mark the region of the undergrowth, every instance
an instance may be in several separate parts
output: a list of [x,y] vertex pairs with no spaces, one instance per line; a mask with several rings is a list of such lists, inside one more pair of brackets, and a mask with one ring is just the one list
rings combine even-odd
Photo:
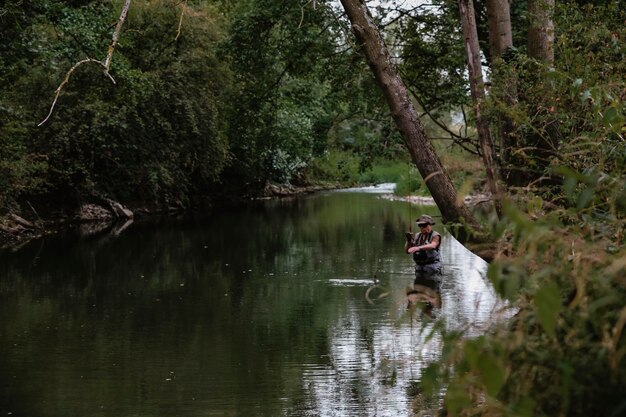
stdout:
[[[517,190],[505,200],[503,216],[489,223],[490,231],[500,245],[500,256],[488,266],[487,276],[500,297],[508,301],[513,318],[504,320],[480,337],[470,338],[442,331],[445,344],[441,360],[424,371],[421,396],[445,394],[444,407],[449,416],[626,416],[626,399],[623,394],[626,381],[626,162],[624,95],[624,11],[612,2],[605,6],[566,4],[558,7],[555,17],[559,31],[555,44],[557,60],[553,68],[546,68],[521,55],[513,66],[520,90],[529,92],[525,105],[492,109],[494,113],[504,112],[519,123],[521,130],[558,139],[558,148],[545,160],[541,180]],[[524,85],[527,79],[535,82],[539,75],[546,77],[544,83]],[[547,96],[554,105],[540,112]],[[530,172],[542,168],[528,164]]]

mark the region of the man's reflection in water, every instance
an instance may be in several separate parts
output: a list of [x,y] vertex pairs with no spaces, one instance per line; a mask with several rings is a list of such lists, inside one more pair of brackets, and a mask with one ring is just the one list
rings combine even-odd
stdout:
[[439,273],[434,275],[417,275],[412,286],[407,286],[407,308],[413,317],[413,313],[417,307],[421,309],[421,312],[430,318],[436,318],[435,312],[441,308],[441,291],[442,277]]

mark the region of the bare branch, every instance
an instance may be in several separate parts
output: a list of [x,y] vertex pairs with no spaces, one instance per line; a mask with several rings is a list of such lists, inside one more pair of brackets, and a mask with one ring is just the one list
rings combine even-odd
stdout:
[[176,35],[175,40],[178,40],[181,34],[181,31],[184,13],[187,7],[187,0],[186,0],[182,3],[181,12],[181,13]]
[[90,58],[84,59],[74,64],[66,74],[65,78],[57,88],[55,93],[55,97],[51,106],[48,114],[43,121],[42,121],[36,126],[41,126],[49,119],[52,114],[57,101],[64,87],[69,81],[71,76],[75,70],[83,64],[91,62],[95,63],[103,67],[105,76],[111,80],[116,85],[115,79],[110,75],[109,70],[112,60],[112,56],[118,41],[122,26],[127,16],[131,1],[132,0],[126,0],[112,36],[112,41],[108,49],[107,55],[104,62]]
[[[304,20],[304,16],[305,14],[304,10],[306,6],[312,2],[310,1],[305,4],[301,6],[301,18],[298,27],[298,29],[300,29]],[[315,8],[315,2],[314,4],[314,10]]]
[[[68,83],[71,76],[76,69],[83,64],[90,62],[96,63],[104,67],[104,63],[100,61],[91,58],[87,58],[76,63],[66,74],[65,78],[57,88],[55,93],[55,97],[51,106],[48,114],[45,119],[38,124],[38,127],[42,125],[50,118],[59,96],[64,86]],[[105,70],[106,74],[110,76]],[[116,82],[111,78],[114,83]]]
[[125,0],[125,3],[117,23],[116,27],[112,36],[112,42],[108,49],[107,57],[104,62],[105,72],[107,75],[109,70],[112,58],[113,53],[117,43],[121,29],[125,20],[127,16],[131,1],[132,0]]

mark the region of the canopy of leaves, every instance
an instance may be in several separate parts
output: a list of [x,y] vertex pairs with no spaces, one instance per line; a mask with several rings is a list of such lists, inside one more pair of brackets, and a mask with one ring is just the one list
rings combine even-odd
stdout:
[[[231,18],[229,36],[221,46],[224,59],[228,60],[234,73],[235,85],[228,114],[229,136],[232,140],[232,152],[235,158],[226,176],[236,185],[261,185],[267,180],[279,182],[302,181],[302,170],[314,158],[323,156],[330,147],[342,146],[354,147],[355,151],[380,142],[380,133],[375,133],[371,139],[354,140],[353,126],[362,125],[364,116],[377,119],[374,130],[379,132],[390,123],[379,92],[372,83],[373,79],[357,50],[353,49],[345,28],[330,4],[322,2],[265,1],[239,2],[228,12]],[[378,146],[369,149],[382,149]]]
[[408,84],[422,106],[431,111],[439,111],[444,114],[451,109],[468,104],[469,92],[466,77],[466,61],[464,43],[455,3],[444,1],[436,1],[418,7],[397,21],[398,36],[401,40],[400,51],[401,69],[404,81]]
[[9,121],[0,125],[0,132],[4,140],[0,148],[4,185],[0,196],[6,205],[22,194],[33,198],[42,193],[57,196],[71,205],[74,199],[94,193],[103,193],[127,201],[162,204],[185,203],[188,198],[216,181],[228,159],[228,148],[219,113],[222,92],[229,84],[228,69],[216,59],[212,51],[220,36],[218,15],[208,7],[189,8],[181,37],[175,41],[180,11],[175,2],[137,5],[129,15],[123,37],[115,52],[111,72],[116,81],[115,85],[105,78],[97,65],[82,65],[72,76],[51,119],[40,129],[35,124],[44,117],[52,99],[52,94],[67,70],[76,62],[85,58],[103,59],[110,42],[111,23],[116,21],[119,11],[107,2],[89,2],[85,6],[42,0],[31,7],[17,7],[3,16],[4,48],[0,65],[3,82],[2,109]]

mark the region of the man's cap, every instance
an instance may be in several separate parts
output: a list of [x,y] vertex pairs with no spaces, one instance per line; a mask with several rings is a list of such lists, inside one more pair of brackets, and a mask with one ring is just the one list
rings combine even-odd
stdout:
[[416,223],[420,224],[421,223],[426,223],[432,225],[436,224],[435,223],[432,217],[428,215],[421,215],[416,221]]

